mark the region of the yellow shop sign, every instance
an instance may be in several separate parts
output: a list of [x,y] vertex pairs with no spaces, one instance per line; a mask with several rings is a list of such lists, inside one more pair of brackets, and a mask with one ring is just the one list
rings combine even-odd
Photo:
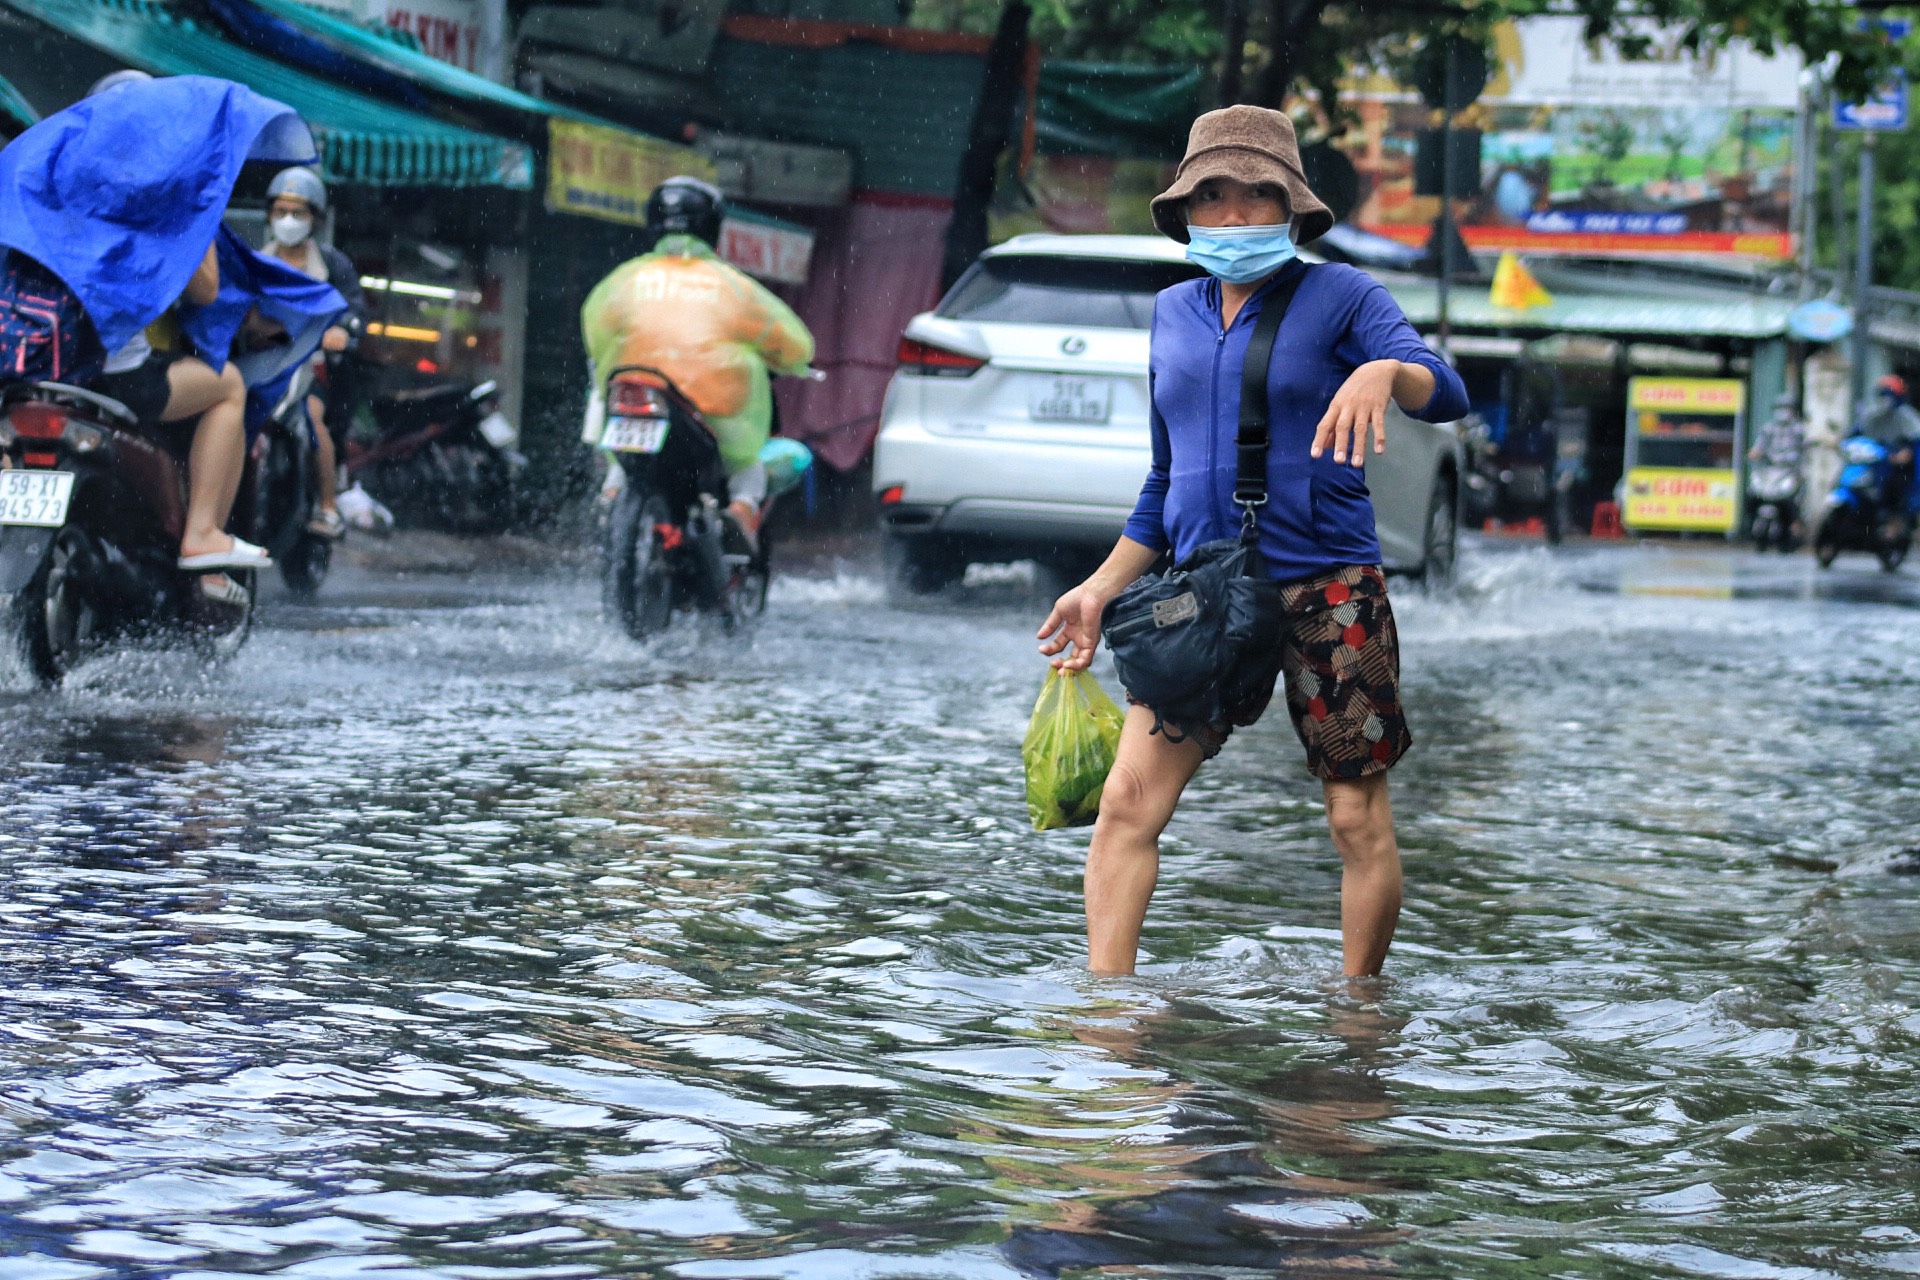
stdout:
[[627,130],[550,117],[546,205],[549,210],[634,225],[643,225],[645,202],[655,187],[669,176],[686,175],[714,181],[713,162],[697,151]]

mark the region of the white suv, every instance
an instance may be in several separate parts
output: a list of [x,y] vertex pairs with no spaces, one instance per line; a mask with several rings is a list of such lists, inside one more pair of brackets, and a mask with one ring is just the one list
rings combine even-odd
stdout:
[[[959,580],[970,562],[1033,559],[1076,576],[1110,550],[1130,514],[1150,464],[1147,384],[1149,329],[1156,292],[1199,274],[1178,243],[1158,236],[1026,235],[987,250],[932,311],[914,317],[901,340],[897,370],[888,388],[873,459],[893,583],[912,592],[932,592]],[[1456,543],[1458,447],[1452,426],[1420,423],[1392,409],[1386,454],[1369,457],[1366,471],[1388,569],[1442,580],[1451,575]]]

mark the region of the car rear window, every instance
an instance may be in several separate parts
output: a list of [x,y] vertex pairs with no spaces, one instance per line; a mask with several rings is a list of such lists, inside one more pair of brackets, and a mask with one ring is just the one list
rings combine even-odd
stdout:
[[974,264],[941,302],[936,313],[945,318],[978,321],[1133,329],[1150,328],[1155,293],[1202,273],[1192,264],[1177,262],[1148,262],[1106,259],[1005,255],[982,259]]

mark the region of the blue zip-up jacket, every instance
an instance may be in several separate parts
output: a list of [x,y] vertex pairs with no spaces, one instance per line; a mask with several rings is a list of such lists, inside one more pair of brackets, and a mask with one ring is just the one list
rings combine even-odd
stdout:
[[1340,385],[1361,363],[1388,358],[1425,365],[1436,378],[1433,395],[1413,416],[1432,422],[1452,421],[1469,411],[1461,378],[1424,343],[1382,285],[1356,268],[1339,264],[1294,265],[1276,276],[1245,304],[1229,329],[1222,331],[1220,285],[1212,278],[1183,282],[1158,294],[1150,337],[1150,416],[1153,463],[1124,536],[1182,559],[1207,541],[1237,536],[1241,517],[1232,500],[1242,366],[1255,322],[1274,286],[1290,272],[1307,271],[1276,338],[1268,380],[1271,426],[1268,472],[1269,501],[1259,517],[1259,545],[1271,578],[1283,581],[1319,574],[1339,566],[1379,564],[1382,557],[1363,469],[1308,454],[1315,429]]

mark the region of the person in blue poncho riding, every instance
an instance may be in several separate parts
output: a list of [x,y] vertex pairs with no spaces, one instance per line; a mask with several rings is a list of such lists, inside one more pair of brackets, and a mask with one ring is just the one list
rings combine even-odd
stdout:
[[171,312],[190,336],[198,313],[222,299],[221,259],[215,236],[243,163],[250,158],[302,163],[314,159],[312,136],[293,110],[228,81],[192,76],[146,79],[121,74],[102,82],[86,99],[32,127],[0,153],[0,248],[8,251],[0,279],[0,379],[92,381],[151,424],[198,419],[189,456],[189,509],[180,551],[181,568],[199,571],[257,568],[269,563],[265,551],[223,531],[244,465],[245,382],[223,347],[190,340],[199,354],[157,352],[148,330]]

